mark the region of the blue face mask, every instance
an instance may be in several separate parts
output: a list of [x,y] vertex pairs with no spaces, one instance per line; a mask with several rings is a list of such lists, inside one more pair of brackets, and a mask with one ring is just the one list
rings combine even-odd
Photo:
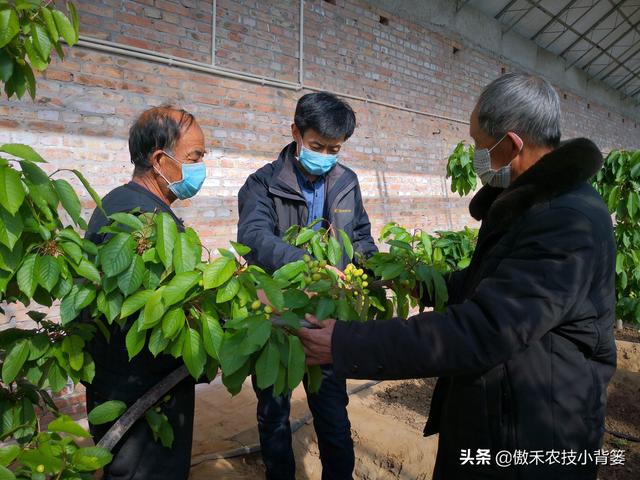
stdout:
[[336,164],[338,160],[338,154],[324,154],[310,150],[302,146],[301,151],[299,156],[299,160],[304,169],[310,174],[320,176],[330,171]]
[[177,198],[182,200],[190,198],[194,196],[198,193],[202,186],[206,177],[206,167],[204,162],[192,163],[182,163],[177,160],[171,155],[163,151],[166,155],[177,163],[181,165],[182,175],[182,179],[175,182],[169,182],[163,174],[156,169],[158,173],[167,183],[169,188]]

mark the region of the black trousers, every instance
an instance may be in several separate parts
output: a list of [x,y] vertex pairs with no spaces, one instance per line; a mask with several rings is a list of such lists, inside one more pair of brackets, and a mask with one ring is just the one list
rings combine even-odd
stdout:
[[[309,407],[313,415],[314,427],[317,435],[322,467],[322,480],[350,480],[354,469],[355,459],[349,419],[347,413],[348,397],[346,389],[346,380],[337,378],[330,365],[322,367],[323,379],[319,392],[315,394],[309,392],[306,380],[304,382]],[[262,456],[266,469],[266,479],[271,480],[295,480],[295,461],[292,446],[292,433],[289,419],[291,395],[274,397],[272,387],[264,390],[259,390],[253,377],[253,384],[258,400],[257,416]]]
[[[152,432],[144,416],[135,423],[114,448],[112,452],[114,456],[112,463],[105,467],[103,479],[108,480],[183,480],[188,478],[190,468],[195,400],[195,385],[193,379],[189,378],[180,383],[169,392],[172,400],[162,405],[162,412],[166,414],[174,433],[174,442],[171,449],[164,447],[161,443],[154,440]],[[98,393],[95,388],[88,385],[86,395],[88,412],[101,403],[119,398],[108,398]],[[110,424],[89,426],[96,444],[112,425]],[[100,385],[100,391],[105,392],[108,386]]]

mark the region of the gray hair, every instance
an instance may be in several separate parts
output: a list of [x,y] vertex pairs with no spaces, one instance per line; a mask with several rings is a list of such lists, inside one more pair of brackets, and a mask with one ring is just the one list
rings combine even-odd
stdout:
[[558,94],[548,81],[535,75],[518,73],[508,73],[491,82],[482,92],[477,103],[477,110],[480,129],[497,140],[510,131],[519,135],[525,140],[537,146],[557,147],[561,139],[560,124],[560,100]]

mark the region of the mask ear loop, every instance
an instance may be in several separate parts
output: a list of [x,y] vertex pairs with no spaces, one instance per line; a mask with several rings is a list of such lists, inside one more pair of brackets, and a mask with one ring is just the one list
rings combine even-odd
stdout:
[[[154,164],[153,169],[164,179],[168,186],[176,182],[169,182],[167,178],[157,169],[155,165]],[[170,154],[163,150],[160,151],[179,165],[183,165],[182,164]]]
[[505,133],[494,145],[489,149],[488,150],[489,153],[494,149],[507,137],[507,133]]

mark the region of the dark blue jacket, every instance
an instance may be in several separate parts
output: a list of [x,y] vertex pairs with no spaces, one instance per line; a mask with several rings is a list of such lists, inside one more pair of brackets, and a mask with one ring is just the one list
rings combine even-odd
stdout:
[[[253,251],[245,257],[250,262],[272,272],[286,264],[301,259],[305,252],[284,242],[281,238],[291,225],[306,225],[308,216],[308,208],[299,187],[294,168],[296,145],[294,141],[283,149],[276,161],[268,164],[249,176],[238,195],[239,211],[238,234],[238,242],[250,247]],[[366,258],[377,251],[371,232],[371,227],[368,216],[364,208],[357,176],[354,172],[341,164],[337,164],[326,176],[326,188],[324,217],[334,228],[344,230],[352,241],[355,250]],[[339,267],[344,268],[347,262],[344,257]]]

